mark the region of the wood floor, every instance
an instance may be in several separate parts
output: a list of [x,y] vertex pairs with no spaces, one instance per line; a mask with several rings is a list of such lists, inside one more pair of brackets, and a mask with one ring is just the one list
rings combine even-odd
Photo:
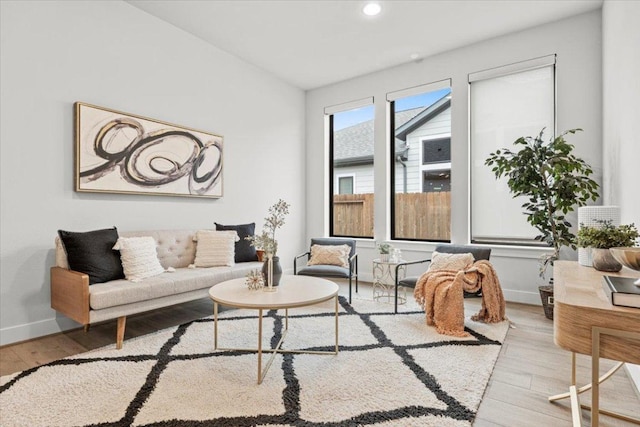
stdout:
[[[553,323],[545,318],[541,307],[512,303],[507,303],[507,315],[515,325],[509,331],[478,412],[474,425],[480,427],[501,426],[510,427],[571,426],[571,411],[567,400],[554,404],[547,402],[547,396],[566,391],[570,378],[570,354],[553,344]],[[89,350],[115,343],[116,320],[93,325],[87,334],[81,329],[70,331],[0,348],[0,375],[6,375]],[[164,328],[212,314],[212,304],[210,300],[204,299],[127,318],[126,339],[151,333]],[[601,404],[604,408],[640,417],[640,400],[634,390],[625,370],[621,370],[601,386]],[[590,381],[590,357],[578,355],[578,379],[580,384]],[[604,427],[615,426],[630,426],[634,424],[601,415],[599,424]],[[465,308],[468,316],[479,309],[480,299],[465,299]],[[361,283],[360,295],[371,293],[371,288]],[[582,403],[589,403],[589,396],[587,392],[581,396]],[[614,364],[603,360],[603,372]],[[347,287],[341,283],[341,293],[346,295]],[[585,411],[584,425],[589,425],[588,415]]]

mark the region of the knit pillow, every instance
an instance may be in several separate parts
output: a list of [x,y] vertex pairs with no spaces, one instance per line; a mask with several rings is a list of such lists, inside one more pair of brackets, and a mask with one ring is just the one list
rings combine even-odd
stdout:
[[311,250],[311,254],[308,265],[335,265],[347,268],[349,267],[349,255],[351,249],[349,245],[312,245]]
[[234,265],[235,244],[239,239],[238,235],[236,231],[223,231],[201,230],[196,233],[195,241],[197,239],[196,253],[194,265],[198,267],[230,266]]
[[432,254],[431,262],[428,271],[445,270],[452,270],[457,271],[465,269],[472,265],[475,260],[471,253],[462,253],[458,254],[440,253],[435,250]]
[[148,236],[142,237],[130,237],[128,238],[120,237],[113,248],[120,251],[125,278],[133,282],[138,282],[146,278],[160,274],[165,271],[161,265],[157,255],[155,238]]

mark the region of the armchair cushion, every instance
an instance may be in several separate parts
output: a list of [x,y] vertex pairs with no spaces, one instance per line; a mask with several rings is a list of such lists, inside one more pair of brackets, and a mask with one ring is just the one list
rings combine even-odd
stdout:
[[350,276],[349,268],[339,266],[329,265],[315,265],[299,268],[297,272],[298,275],[315,276],[333,277],[340,278],[349,278]]
[[350,246],[345,244],[341,245],[315,245],[311,246],[310,257],[308,264],[309,266],[314,265],[333,265],[348,268],[349,266],[349,260]]
[[316,245],[347,245],[350,247],[349,258],[353,257],[356,252],[356,244],[355,240],[351,239],[339,238],[311,238],[311,246]]
[[409,287],[411,288],[415,288],[417,281],[419,277],[417,276],[413,276],[411,277],[407,277],[403,279],[401,279],[398,283],[399,286]]
[[489,260],[491,252],[491,249],[477,246],[469,245],[464,245],[447,244],[436,246],[435,251],[442,253],[458,254],[461,253],[471,253],[476,261],[481,260]]
[[474,263],[474,256],[470,253],[442,253],[434,251],[432,255],[429,271],[444,270],[453,270],[457,271],[462,270]]

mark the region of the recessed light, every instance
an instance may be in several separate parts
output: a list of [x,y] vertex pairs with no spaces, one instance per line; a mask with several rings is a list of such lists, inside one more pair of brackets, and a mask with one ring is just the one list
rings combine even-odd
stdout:
[[412,53],[410,56],[411,59],[414,60],[419,58],[419,54],[416,53]]
[[381,8],[380,4],[373,2],[366,4],[363,9],[363,13],[368,16],[373,16],[377,15],[381,12]]

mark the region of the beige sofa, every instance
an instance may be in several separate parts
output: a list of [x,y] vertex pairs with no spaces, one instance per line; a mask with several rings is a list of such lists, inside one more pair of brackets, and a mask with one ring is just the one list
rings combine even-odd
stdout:
[[118,349],[122,348],[125,330],[126,316],[189,301],[207,297],[209,289],[216,284],[231,279],[244,277],[250,270],[263,267],[261,262],[242,262],[230,267],[187,268],[194,263],[196,248],[194,237],[197,230],[161,230],[163,231],[119,232],[122,237],[152,236],[156,241],[159,260],[164,269],[173,267],[176,272],[167,272],[136,282],[125,280],[117,280],[89,285],[89,275],[69,269],[66,254],[60,239],[56,237],[56,266],[51,268],[51,308],[84,325],[85,331],[93,323],[117,318],[116,345]]

